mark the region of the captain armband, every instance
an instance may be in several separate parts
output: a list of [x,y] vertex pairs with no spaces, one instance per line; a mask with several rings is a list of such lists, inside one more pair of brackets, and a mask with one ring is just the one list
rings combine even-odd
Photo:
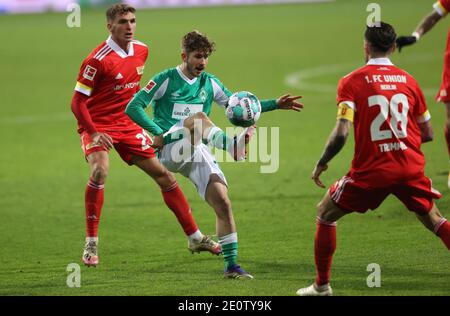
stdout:
[[431,116],[428,110],[426,112],[421,115],[417,117],[417,122],[420,123],[424,123],[430,120],[431,118]]
[[337,120],[341,119],[345,119],[353,123],[354,115],[354,111],[350,106],[345,103],[340,103],[338,106]]

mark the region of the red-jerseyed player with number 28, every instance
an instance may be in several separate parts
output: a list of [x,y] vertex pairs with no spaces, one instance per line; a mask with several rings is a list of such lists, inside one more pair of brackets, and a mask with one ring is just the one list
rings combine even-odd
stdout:
[[350,172],[332,185],[318,206],[315,248],[316,280],[311,286],[297,290],[297,296],[320,296],[331,295],[330,278],[331,263],[336,246],[336,221],[348,213],[355,212],[363,213],[370,209],[375,210],[389,194],[393,194],[431,231],[441,238],[446,247],[450,250],[450,224],[440,213],[434,202],[442,196],[432,188],[431,180],[424,175],[425,159],[420,149],[421,143],[432,140],[433,134],[429,114],[422,91],[413,77],[391,63],[388,57],[395,49],[396,32],[391,25],[381,22],[379,26],[368,27],[365,33],[365,52],[367,65],[347,75],[339,82],[337,99],[338,109],[338,119],[337,124],[329,139],[324,152],[315,167],[312,178],[318,186],[324,188],[319,176],[328,168],[328,163],[344,146],[350,127],[354,123],[355,143],[355,153]]
[[141,128],[129,119],[124,111],[128,103],[140,88],[139,84],[148,54],[148,49],[146,45],[133,39],[136,27],[135,8],[125,4],[117,4],[107,9],[107,27],[111,35],[108,39],[92,51],[82,64],[72,100],[72,110],[78,121],[78,128],[84,153],[90,168],[90,176],[85,193],[86,227],[86,240],[82,260],[87,266],[96,266],[99,262],[97,250],[98,246],[98,226],[104,198],[104,184],[109,170],[109,151],[113,146],[124,161],[130,165],[134,164],[154,179],[160,187],[165,203],[174,213],[188,238],[188,248],[192,251],[208,251],[214,254],[220,254],[220,245],[201,233],[193,219],[189,205],[175,178],[157,159],[149,135]]

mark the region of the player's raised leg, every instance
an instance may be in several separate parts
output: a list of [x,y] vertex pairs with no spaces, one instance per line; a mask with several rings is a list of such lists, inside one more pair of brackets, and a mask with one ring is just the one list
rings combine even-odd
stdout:
[[187,200],[183,192],[179,186],[173,174],[168,171],[159,161],[156,157],[143,159],[143,158],[136,156],[133,159],[133,163],[153,178],[160,187],[163,198],[167,206],[172,210],[183,229],[189,241],[189,249],[194,252],[207,251],[213,254],[217,255],[221,253],[220,245],[214,241],[208,236],[203,235],[199,229],[192,215],[191,209]]
[[86,242],[83,253],[82,259],[85,265],[90,266],[97,266],[99,262],[98,252],[98,229],[104,198],[104,183],[105,183],[109,168],[109,159],[107,151],[96,151],[86,156],[90,167],[90,177],[86,187],[85,194],[86,226]]
[[327,192],[322,200],[317,207],[317,224],[314,247],[315,257],[316,273],[317,273],[315,282],[309,287],[299,289],[296,295],[303,296],[328,296],[332,295],[332,290],[330,286],[331,268],[333,256],[336,248],[336,221],[347,214],[335,205]]
[[225,267],[224,278],[233,278],[254,279],[251,275],[241,268],[237,262],[238,250],[238,244],[237,233],[230,200],[228,196],[228,190],[226,185],[217,174],[211,174],[209,183],[206,190],[205,197],[206,201],[211,205],[216,213],[216,230],[219,237],[219,242],[221,246],[224,259]]
[[236,161],[240,161],[246,159],[246,146],[255,132],[255,127],[251,126],[245,129],[240,135],[233,137],[228,136],[223,130],[216,126],[214,124],[205,113],[200,112],[184,120],[184,127],[191,133],[191,142],[195,145],[201,140],[205,141],[216,148],[224,150],[230,153],[230,154]]

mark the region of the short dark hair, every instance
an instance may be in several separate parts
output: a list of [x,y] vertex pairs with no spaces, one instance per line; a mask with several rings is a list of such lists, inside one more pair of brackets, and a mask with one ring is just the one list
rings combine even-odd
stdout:
[[128,12],[135,13],[136,9],[133,7],[127,4],[115,4],[108,8],[108,10],[106,12],[106,17],[108,22],[110,22],[114,21],[115,17],[118,15],[122,15],[128,13]]
[[372,26],[367,26],[365,33],[365,38],[367,42],[369,42],[372,49],[377,52],[386,53],[392,48],[396,41],[397,35],[392,25],[387,23],[381,22],[378,26],[376,24]]
[[206,54],[207,56],[211,55],[214,50],[215,52],[215,43],[209,40],[207,36],[203,34],[196,30],[190,32],[183,36],[181,43],[182,49],[188,54],[192,52],[197,50],[201,52]]

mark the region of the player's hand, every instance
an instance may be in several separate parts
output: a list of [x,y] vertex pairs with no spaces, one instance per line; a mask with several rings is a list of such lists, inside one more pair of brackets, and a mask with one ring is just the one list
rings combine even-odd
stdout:
[[99,145],[104,145],[109,149],[111,149],[113,146],[113,139],[108,135],[109,134],[96,132],[90,135],[93,143]]
[[417,38],[414,36],[401,36],[396,39],[396,44],[398,48],[399,52],[401,52],[401,51],[404,46],[408,46],[413,44],[417,42]]
[[328,165],[321,165],[317,164],[313,170],[311,179],[316,183],[316,185],[322,188],[325,188],[325,185],[321,182],[320,177],[321,174],[328,169]]
[[153,138],[153,142],[151,146],[152,147],[155,149],[160,150],[163,148],[164,144],[164,139],[163,134],[159,134],[161,135],[156,136]]
[[299,112],[300,112],[303,107],[302,103],[295,101],[297,100],[303,97],[301,96],[292,96],[288,94],[286,94],[277,99],[277,103],[278,109],[287,110],[293,110]]

